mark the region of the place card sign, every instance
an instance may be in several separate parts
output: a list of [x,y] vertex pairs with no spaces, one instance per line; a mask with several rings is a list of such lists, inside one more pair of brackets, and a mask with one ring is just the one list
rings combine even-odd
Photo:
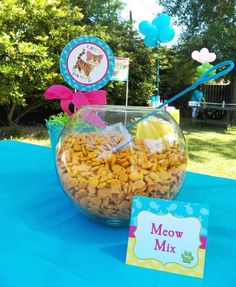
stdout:
[[207,229],[208,223],[209,208],[205,205],[157,199],[144,197],[134,196],[133,200],[127,254],[126,261],[127,264],[169,272],[202,278],[203,274],[206,248]]

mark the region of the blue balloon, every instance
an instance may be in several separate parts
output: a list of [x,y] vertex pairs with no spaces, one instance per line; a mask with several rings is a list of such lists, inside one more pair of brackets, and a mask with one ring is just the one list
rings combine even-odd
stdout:
[[148,32],[149,27],[150,29],[151,23],[147,22],[149,21],[143,20],[145,21],[141,21],[139,24],[139,29],[140,33],[143,33],[141,34],[146,35]]
[[154,39],[150,38],[147,36],[144,38],[144,44],[148,47],[152,48],[155,47],[158,43],[158,41]]
[[159,34],[159,38],[160,42],[165,43],[169,42],[170,41],[174,38],[175,32],[173,28],[169,26],[166,27],[163,28],[163,30],[162,28]]
[[146,36],[145,37],[144,42],[146,46],[151,47],[151,48],[156,46],[162,42],[162,43],[166,43],[170,41],[174,38],[175,32],[173,28],[169,26],[170,24],[170,17],[168,14],[162,13],[157,17],[153,19],[152,23],[149,22],[145,20],[140,22],[139,25],[139,32]]
[[165,13],[160,14],[158,17],[157,17],[153,19],[152,24],[159,28],[162,27],[168,26],[170,25],[170,21],[171,19],[169,15]]
[[148,29],[147,28],[147,33],[145,35],[146,37],[151,38],[157,40],[159,36],[159,31],[154,25],[150,25]]

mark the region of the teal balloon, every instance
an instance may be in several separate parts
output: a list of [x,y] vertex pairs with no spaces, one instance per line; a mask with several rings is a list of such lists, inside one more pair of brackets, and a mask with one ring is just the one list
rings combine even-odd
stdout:
[[153,25],[149,22],[145,20],[143,22],[142,20],[139,24],[139,28],[140,34],[141,32],[144,36],[145,35],[147,34],[150,27],[151,26]]
[[151,27],[150,25],[146,34],[146,37],[151,38],[155,40],[158,40],[159,34],[159,32],[157,28],[153,25],[151,25]]
[[169,15],[165,13],[160,14],[158,17],[157,17],[153,19],[152,24],[159,28],[161,27],[165,27],[170,25],[170,21],[171,19]]
[[160,42],[165,43],[169,42],[170,41],[174,38],[175,34],[175,32],[173,28],[169,26],[162,28],[159,34],[159,38]]
[[154,39],[150,38],[148,36],[144,38],[144,43],[147,47],[154,48],[158,43],[158,41]]

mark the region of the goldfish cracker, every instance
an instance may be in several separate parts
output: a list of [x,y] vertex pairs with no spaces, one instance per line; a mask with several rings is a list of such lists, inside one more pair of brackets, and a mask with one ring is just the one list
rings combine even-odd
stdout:
[[[116,152],[112,149],[124,140],[120,134],[113,133],[104,135],[96,132],[88,133],[78,133],[74,132],[65,136],[57,150],[57,169],[63,185],[64,189],[69,195],[82,209],[86,210],[90,213],[100,216],[110,218],[121,218],[128,219],[130,215],[133,195],[137,195],[150,197],[172,199],[177,192],[183,180],[187,158],[187,155],[178,146],[176,142],[165,142],[162,147],[162,150],[153,150],[150,146],[150,142],[146,142],[145,136],[147,136],[148,131],[144,131],[144,127],[140,126],[144,122],[140,122],[137,131],[138,136],[134,138],[132,144],[127,146]],[[161,138],[173,128],[166,123],[149,121],[148,125],[154,129],[159,128],[158,134]]]

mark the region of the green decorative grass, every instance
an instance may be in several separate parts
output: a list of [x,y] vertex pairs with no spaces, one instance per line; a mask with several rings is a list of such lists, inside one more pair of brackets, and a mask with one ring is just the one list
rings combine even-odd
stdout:
[[52,115],[49,117],[49,121],[51,121],[55,122],[55,124],[64,126],[67,121],[68,121],[69,117],[70,116],[65,113],[65,112],[61,112],[56,115]]
[[[215,125],[209,125],[193,126],[190,120],[181,120],[181,126],[187,141],[189,152],[188,170],[191,171],[211,175],[231,178],[236,179],[236,126],[228,127],[227,132],[223,126]],[[46,146],[50,146],[50,142],[48,136],[46,128],[42,126],[36,127],[27,127],[21,126],[16,129],[0,128],[0,140],[9,139]]]

